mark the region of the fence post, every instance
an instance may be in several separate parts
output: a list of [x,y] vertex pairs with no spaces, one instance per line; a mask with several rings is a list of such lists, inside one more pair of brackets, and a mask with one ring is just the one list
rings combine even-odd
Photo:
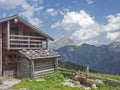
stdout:
[[86,77],[89,78],[89,65],[87,63],[86,68]]

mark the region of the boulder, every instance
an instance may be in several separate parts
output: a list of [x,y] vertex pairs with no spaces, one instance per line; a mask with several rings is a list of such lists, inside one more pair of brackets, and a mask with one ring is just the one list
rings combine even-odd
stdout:
[[93,89],[97,89],[97,88],[96,84],[92,84],[91,87]]

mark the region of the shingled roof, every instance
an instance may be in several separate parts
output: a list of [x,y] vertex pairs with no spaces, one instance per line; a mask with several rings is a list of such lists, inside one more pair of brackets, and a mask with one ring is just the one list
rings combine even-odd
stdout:
[[19,52],[23,55],[29,59],[37,59],[46,58],[59,57],[60,55],[56,52],[52,50],[20,50]]

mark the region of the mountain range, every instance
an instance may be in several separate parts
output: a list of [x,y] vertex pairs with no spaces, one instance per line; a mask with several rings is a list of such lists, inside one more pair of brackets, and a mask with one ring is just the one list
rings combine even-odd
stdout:
[[[66,45],[62,47],[60,47],[56,49],[55,49],[61,56],[60,60],[66,61],[69,62],[74,63],[81,66],[86,66],[86,64],[89,64],[90,68],[95,71],[103,73],[116,74],[120,74],[120,42],[115,42],[111,43],[107,45],[96,46],[87,44],[83,44],[79,46],[73,45]],[[56,43],[53,44],[57,46],[58,46],[60,45],[56,45]]]

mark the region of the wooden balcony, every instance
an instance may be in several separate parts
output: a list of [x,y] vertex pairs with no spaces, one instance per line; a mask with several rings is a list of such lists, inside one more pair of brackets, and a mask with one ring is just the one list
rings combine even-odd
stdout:
[[25,49],[47,49],[48,44],[47,40],[43,40],[43,37],[31,36],[17,35],[11,35],[9,36],[10,38],[9,37],[8,49],[12,50]]

